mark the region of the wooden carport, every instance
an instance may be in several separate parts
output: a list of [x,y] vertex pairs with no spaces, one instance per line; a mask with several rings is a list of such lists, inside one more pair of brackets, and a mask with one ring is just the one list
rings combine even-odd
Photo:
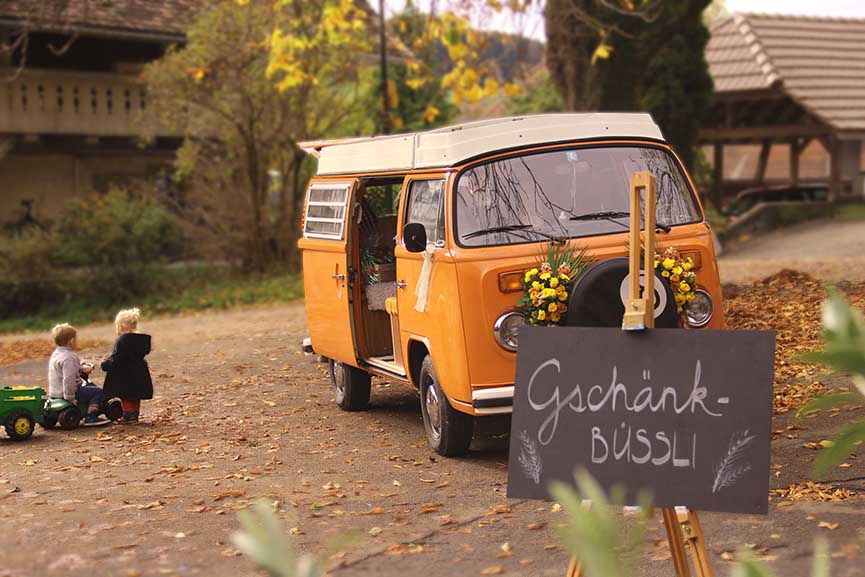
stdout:
[[865,20],[784,16],[760,14],[741,14],[729,17],[712,27],[712,36],[706,50],[706,57],[715,83],[716,99],[700,133],[701,144],[711,145],[715,180],[712,198],[714,205],[720,206],[725,192],[724,169],[724,145],[757,144],[760,150],[753,183],[764,183],[767,163],[773,144],[789,145],[789,182],[794,184],[799,182],[799,160],[802,150],[815,139],[819,140],[830,158],[828,172],[831,198],[863,194],[863,180],[860,167],[863,141],[865,137],[865,41]]

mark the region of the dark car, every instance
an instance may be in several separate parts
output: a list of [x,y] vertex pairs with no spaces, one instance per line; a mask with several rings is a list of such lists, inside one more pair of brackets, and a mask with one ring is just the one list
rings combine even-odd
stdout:
[[734,217],[742,215],[753,207],[760,203],[787,202],[827,202],[829,189],[828,185],[823,183],[813,183],[794,186],[765,186],[742,190],[727,206],[722,209],[722,214],[727,217]]

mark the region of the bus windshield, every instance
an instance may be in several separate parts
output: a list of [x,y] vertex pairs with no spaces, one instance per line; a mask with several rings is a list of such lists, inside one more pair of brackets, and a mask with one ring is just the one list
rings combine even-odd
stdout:
[[657,179],[657,199],[656,220],[662,228],[701,221],[702,215],[675,156],[664,149],[651,146],[604,146],[563,149],[512,156],[472,166],[461,173],[456,183],[455,218],[457,244],[468,247],[506,245],[609,234],[627,231],[629,224],[629,192],[630,174],[650,170]]

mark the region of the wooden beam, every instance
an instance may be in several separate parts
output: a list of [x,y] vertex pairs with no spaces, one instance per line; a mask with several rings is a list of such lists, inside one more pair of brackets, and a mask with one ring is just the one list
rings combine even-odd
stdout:
[[763,184],[765,181],[765,174],[768,161],[771,150],[772,141],[767,139],[763,141],[761,148],[759,160],[755,176],[755,181],[759,184]]
[[14,148],[15,142],[15,138],[10,136],[0,136],[0,161]]
[[830,155],[830,171],[829,202],[835,202],[841,197],[841,150],[840,141],[834,136],[829,139],[827,149]]
[[724,144],[721,142],[715,142],[713,146],[714,152],[714,170],[713,187],[711,193],[712,204],[720,211],[722,202],[722,191],[724,176]]
[[800,163],[800,154],[802,150],[801,140],[797,138],[792,140],[789,145],[790,182],[794,187],[799,183]]
[[722,103],[761,100],[774,100],[788,98],[787,94],[780,90],[747,90],[749,91],[727,92],[716,93],[716,102]]
[[703,128],[699,134],[699,140],[704,143],[717,141],[732,142],[751,142],[769,139],[777,141],[798,137],[817,137],[829,135],[831,130],[824,125],[816,124],[773,125],[733,128]]

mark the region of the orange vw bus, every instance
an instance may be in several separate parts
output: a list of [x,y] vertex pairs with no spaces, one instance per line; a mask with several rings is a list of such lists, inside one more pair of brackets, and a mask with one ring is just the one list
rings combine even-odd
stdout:
[[[475,418],[511,412],[518,334],[524,318],[514,307],[522,293],[521,279],[548,242],[567,243],[587,249],[594,262],[574,283],[566,321],[569,325],[620,326],[627,283],[627,248],[630,174],[650,170],[657,179],[658,246],[672,246],[693,259],[699,291],[687,310],[687,328],[719,328],[723,325],[720,284],[711,234],[691,178],[648,114],[587,113],[542,115],[480,121],[421,133],[303,144],[318,160],[318,169],[307,190],[301,240],[307,320],[312,349],[327,360],[337,406],[348,411],[364,409],[369,404],[372,374],[415,386],[420,392],[422,417],[429,443],[438,453],[453,457],[469,450]],[[669,283],[656,277],[656,327],[680,325]]]

